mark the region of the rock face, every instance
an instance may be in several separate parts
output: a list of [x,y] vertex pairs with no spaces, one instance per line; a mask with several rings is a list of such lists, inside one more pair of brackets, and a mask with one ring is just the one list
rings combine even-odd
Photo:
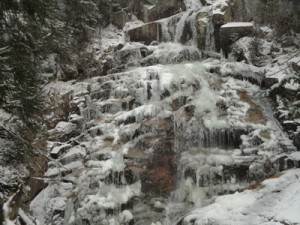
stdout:
[[181,9],[183,6],[182,0],[171,0],[167,2],[162,0],[144,0],[140,2],[141,12],[141,18],[145,23],[152,21],[168,17],[173,15],[181,11]]
[[147,45],[154,41],[160,41],[161,35],[161,27],[159,23],[157,22],[152,22],[145,25],[143,25],[139,27],[128,30],[128,36],[130,37],[130,41],[140,42],[144,42]]
[[200,10],[196,16],[196,20],[197,38],[198,48],[202,50],[214,50],[214,44],[215,46],[214,39],[214,32],[212,22],[213,12],[213,8],[211,7],[205,7],[204,9]]

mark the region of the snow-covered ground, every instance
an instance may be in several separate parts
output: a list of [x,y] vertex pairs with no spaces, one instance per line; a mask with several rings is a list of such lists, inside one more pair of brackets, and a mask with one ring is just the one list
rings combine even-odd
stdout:
[[281,173],[274,177],[266,180],[256,185],[254,189],[250,188],[241,192],[237,192],[233,194],[217,197],[214,203],[205,207],[196,209],[183,219],[183,224],[206,225],[288,225],[293,225],[300,224],[300,169],[293,169]]

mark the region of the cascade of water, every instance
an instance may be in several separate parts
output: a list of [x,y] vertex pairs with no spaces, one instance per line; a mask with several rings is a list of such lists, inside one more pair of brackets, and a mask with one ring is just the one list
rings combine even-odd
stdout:
[[174,42],[179,43],[181,43],[181,39],[184,31],[184,26],[185,28],[187,18],[190,16],[190,11],[186,11],[188,12],[183,13],[182,17],[179,20],[176,25],[176,29],[175,33]]
[[[192,46],[197,46],[199,38],[205,39],[205,49],[210,50],[214,50],[214,38],[213,34],[214,30],[211,21],[205,21],[207,24],[206,30],[207,30],[205,34],[197,34],[197,16],[199,12],[203,7],[200,1],[196,0],[185,0],[184,5],[185,3],[186,11],[185,11],[166,19],[159,20],[161,32],[158,34],[161,34],[161,38],[157,39],[163,42],[172,42],[179,43]],[[205,35],[205,37],[197,37],[200,35]],[[208,16],[211,18],[211,15]]]
[[215,51],[215,45],[214,32],[214,28],[212,22],[209,22],[208,26],[207,27],[207,31],[205,41],[206,39],[205,46],[205,50],[208,51]]
[[197,46],[198,38],[197,30],[195,29],[196,27],[196,17],[197,13],[193,13],[193,15],[189,17],[189,21],[192,32],[192,37],[190,43],[190,45]]
[[171,29],[175,26],[172,25],[173,20],[171,18],[170,21],[165,19],[164,19],[160,21],[161,31],[161,36],[162,34],[161,41],[164,42],[172,42],[173,36],[172,38],[173,34],[173,33]]

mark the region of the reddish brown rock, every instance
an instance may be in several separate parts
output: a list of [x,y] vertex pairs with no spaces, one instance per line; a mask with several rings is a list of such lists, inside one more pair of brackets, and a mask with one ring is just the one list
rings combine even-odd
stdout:
[[164,133],[169,134],[173,133],[174,129],[174,126],[173,117],[168,117],[166,118],[153,118],[149,120],[142,122],[140,129],[147,133],[150,132]]
[[266,124],[266,120],[263,114],[261,107],[255,103],[253,99],[244,91],[237,91],[237,93],[242,101],[247,103],[250,105],[250,109],[247,111],[246,118],[247,121],[252,123],[259,124]]
[[149,162],[147,169],[144,173],[141,174],[142,188],[142,192],[154,196],[166,196],[170,194],[176,187],[177,167],[177,163],[179,158],[177,155],[165,156],[159,155],[155,155]]
[[173,100],[173,101],[170,106],[171,106],[172,110],[175,111],[176,111],[187,103],[187,96],[181,96],[177,98]]
[[174,136],[152,136],[150,137],[146,137],[139,140],[136,145],[137,148],[148,149],[152,149],[154,152],[154,154],[169,155],[175,154],[174,153],[173,148],[174,150]]

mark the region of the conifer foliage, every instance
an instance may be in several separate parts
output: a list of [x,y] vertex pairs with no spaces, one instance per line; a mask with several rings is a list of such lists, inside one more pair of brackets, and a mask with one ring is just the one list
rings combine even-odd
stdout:
[[41,80],[39,74],[39,66],[40,60],[45,51],[42,46],[45,46],[45,38],[47,31],[47,19],[51,1],[35,0],[1,0],[0,5],[0,30],[1,28],[0,42],[0,107],[15,116],[21,119],[26,126],[32,128],[36,126],[38,115],[42,107],[43,99],[41,92]]

